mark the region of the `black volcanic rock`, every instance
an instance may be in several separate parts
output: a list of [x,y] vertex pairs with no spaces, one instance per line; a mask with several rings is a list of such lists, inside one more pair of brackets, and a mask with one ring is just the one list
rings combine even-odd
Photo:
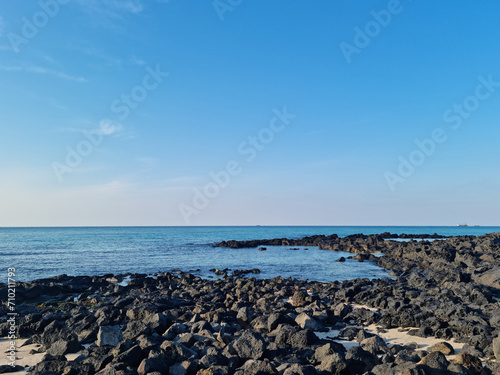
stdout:
[[[500,316],[498,312],[499,289],[497,283],[497,271],[500,266],[500,234],[450,237],[422,235],[383,235],[312,236],[301,239],[279,239],[221,243],[237,249],[246,246],[281,245],[290,247],[317,246],[325,249],[349,251],[365,261],[375,261],[381,266],[392,271],[393,277],[373,280],[363,279],[326,283],[277,277],[269,280],[258,280],[249,276],[258,273],[256,269],[236,270],[231,277],[228,270],[221,271],[225,279],[205,280],[188,273],[160,273],[147,278],[144,274],[129,275],[132,279],[127,287],[118,287],[111,281],[122,280],[124,275],[92,277],[71,277],[66,275],[19,284],[19,336],[50,351],[33,370],[42,373],[92,374],[183,373],[191,374],[262,373],[302,374],[323,373],[354,374],[369,371],[375,374],[404,372],[418,374],[473,371],[477,374],[483,365],[477,358],[499,356]],[[456,340],[465,344],[462,357],[451,364],[439,350],[432,353],[415,351],[415,347],[384,344],[378,336],[372,336],[362,327],[374,323],[383,328],[408,327],[408,334]],[[340,336],[358,340],[363,345],[346,353],[338,344],[308,329],[301,329],[299,323],[305,328],[341,330]],[[96,346],[99,327],[113,327],[123,333],[112,346]],[[5,336],[9,329],[5,307],[1,305],[0,330]],[[484,373],[495,373],[499,368],[495,362],[484,361]],[[413,238],[440,238],[435,241],[392,241],[407,236]],[[82,350],[77,360],[70,362],[61,354]],[[304,317],[319,324],[304,325]],[[7,286],[0,283],[0,293],[6,294]],[[382,257],[374,259],[373,252],[383,252]],[[82,343],[91,344],[87,349],[81,350]]]

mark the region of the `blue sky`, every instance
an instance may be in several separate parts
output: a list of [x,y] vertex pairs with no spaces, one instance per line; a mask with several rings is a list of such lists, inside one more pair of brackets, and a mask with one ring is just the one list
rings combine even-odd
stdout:
[[43,0],[39,2],[13,2],[0,6],[0,226],[121,225],[454,225],[460,222],[484,225],[500,225],[499,172],[500,52],[498,48],[500,5],[493,2],[467,2],[395,1],[274,1],[102,0]]

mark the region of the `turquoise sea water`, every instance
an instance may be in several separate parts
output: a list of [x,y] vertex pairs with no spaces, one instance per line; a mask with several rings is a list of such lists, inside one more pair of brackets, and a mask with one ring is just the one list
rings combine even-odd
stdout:
[[335,233],[341,237],[356,233],[371,234],[386,232],[396,233],[458,235],[470,234],[477,235],[500,231],[500,227],[377,227],[373,226],[325,227],[299,227],[86,227],[64,228],[0,228],[0,270],[15,266],[18,280],[25,281],[64,274],[73,275],[100,275],[108,273],[153,273],[173,270],[194,271],[204,277],[211,277],[210,268],[246,269],[259,268],[262,272],[256,277],[265,278],[279,276],[322,281],[344,280],[360,277],[378,278],[388,276],[386,272],[370,262],[348,261],[344,263],[334,262],[340,257],[352,254],[322,250],[312,247],[308,249],[292,250],[288,247],[267,247],[268,251],[260,252],[255,249],[238,249],[212,248],[214,243],[224,240],[245,240],[271,238],[298,238],[309,235],[321,234],[328,235]]

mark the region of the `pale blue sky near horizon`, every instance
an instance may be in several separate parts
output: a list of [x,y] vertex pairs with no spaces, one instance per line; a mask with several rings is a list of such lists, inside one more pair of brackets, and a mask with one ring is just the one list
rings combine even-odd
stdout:
[[[205,225],[450,225],[461,224],[500,225],[499,173],[500,57],[499,3],[409,1],[249,1],[223,0],[201,2],[174,0],[44,0],[0,4],[0,226]],[[209,173],[222,171],[231,160],[240,167],[227,185],[217,187],[217,195],[193,202],[213,180]],[[83,132],[101,131],[105,119],[104,134],[75,165],[69,165],[66,154],[88,140]],[[429,139],[438,127],[444,134],[425,155],[414,142]],[[291,116],[280,132],[270,130],[270,121],[285,108]],[[273,139],[258,149],[245,142],[259,134],[273,134]],[[122,96],[133,93],[139,100],[128,106]],[[242,151],[254,147],[256,158],[250,162]],[[417,163],[402,174],[401,159]],[[348,56],[342,50],[347,44],[358,49]],[[455,104],[463,105],[461,115]]]

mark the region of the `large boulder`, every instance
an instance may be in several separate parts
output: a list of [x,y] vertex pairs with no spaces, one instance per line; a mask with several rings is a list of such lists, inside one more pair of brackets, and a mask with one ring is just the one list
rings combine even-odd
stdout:
[[435,352],[437,351],[442,353],[447,356],[455,354],[455,350],[454,349],[449,343],[445,342],[440,342],[431,346],[429,349],[430,352]]
[[303,329],[309,329],[315,331],[319,331],[324,329],[323,325],[319,323],[313,318],[311,317],[307,314],[303,312],[296,317],[295,322]]
[[435,351],[425,356],[419,363],[425,370],[427,374],[432,375],[439,375],[447,372],[447,369],[450,363],[446,358],[444,354],[439,351]]
[[473,373],[474,374],[481,374],[483,370],[482,362],[479,358],[469,354],[465,353],[461,353],[456,356],[456,358],[451,362],[458,364],[462,366]]
[[364,350],[360,346],[356,346],[350,348],[347,352],[345,357],[348,364],[349,369],[356,374],[362,374],[366,372],[371,371],[379,362],[376,356],[369,352]]
[[276,372],[275,368],[271,364],[270,362],[266,361],[262,361],[250,359],[245,362],[243,366],[238,369],[234,374],[237,375],[256,375],[271,374],[275,374]]
[[67,340],[61,339],[52,344],[47,353],[54,356],[61,356],[70,353],[76,353],[84,348],[77,340]]
[[306,301],[307,294],[300,290],[299,291],[295,291],[295,292],[292,297],[292,301],[291,302],[294,307],[298,307],[305,306],[307,302]]
[[388,352],[388,348],[385,342],[380,336],[376,335],[365,339],[361,341],[360,346],[366,351],[368,351],[373,354],[383,354],[387,352]]
[[492,344],[493,348],[494,356],[495,354],[496,361],[500,363],[500,336],[498,336],[498,337],[494,339]]
[[481,276],[475,281],[478,283],[498,289],[500,289],[500,266],[496,266],[489,270],[481,274]]
[[253,359],[257,360],[262,358],[264,354],[265,350],[265,342],[261,335],[257,333],[250,330],[246,330],[233,344],[234,349],[240,358],[245,359]]
[[101,326],[98,333],[97,338],[96,345],[101,346],[117,346],[119,342],[123,340],[123,335],[120,326]]

